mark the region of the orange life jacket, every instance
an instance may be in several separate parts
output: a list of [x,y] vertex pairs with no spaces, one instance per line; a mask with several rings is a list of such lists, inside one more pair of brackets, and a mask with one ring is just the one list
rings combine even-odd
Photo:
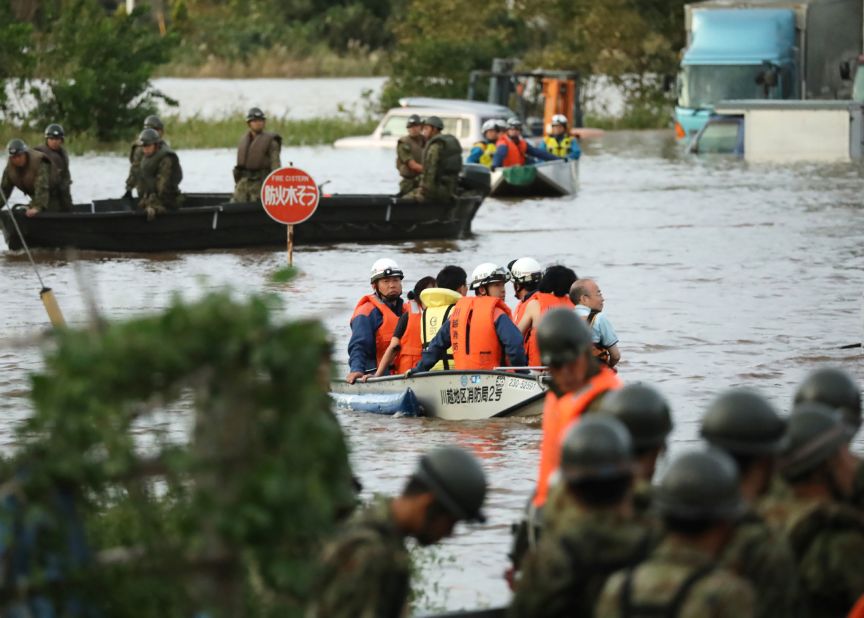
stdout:
[[537,488],[533,501],[534,505],[539,508],[544,505],[548,494],[550,478],[559,466],[562,441],[571,424],[579,419],[583,413],[598,396],[610,390],[620,388],[621,382],[616,373],[604,365],[598,373],[589,380],[588,384],[578,391],[566,394],[559,399],[554,393],[548,392],[545,400],[542,424],[543,434],[541,444],[540,464]]
[[404,373],[415,366],[420,361],[423,349],[421,332],[422,330],[422,320],[423,312],[419,302],[411,299],[408,303],[408,322],[404,333],[400,341],[400,349],[396,364],[396,373],[400,374]]
[[864,595],[862,595],[853,607],[851,611],[848,616],[848,618],[864,618]]
[[[399,316],[379,298],[374,294],[369,294],[362,297],[358,302],[352,315],[351,321],[359,315],[368,316],[375,307],[382,313],[383,320],[375,335],[376,353],[376,364],[380,362],[391,341],[398,322]],[[399,359],[398,354],[394,360],[394,364],[398,365]]]
[[505,361],[502,347],[495,329],[495,321],[502,313],[512,320],[512,315],[508,306],[501,300],[496,297],[484,296],[474,297],[464,297],[457,301],[450,315],[450,330],[455,369],[490,370],[497,366],[501,366]]
[[536,330],[543,315],[550,310],[557,307],[575,308],[568,296],[558,297],[550,293],[536,292],[531,298],[531,300],[537,300],[540,306],[540,316],[524,334],[524,345],[529,366],[538,366],[542,365],[539,347],[537,343]]
[[503,160],[502,167],[520,166],[525,165],[526,161],[527,143],[523,137],[519,139],[518,146],[506,133],[500,137],[496,144],[496,147],[503,145],[507,146],[507,154]]
[[526,298],[522,300],[517,304],[514,314],[514,320],[517,325],[521,322],[528,304],[533,296],[530,298]]

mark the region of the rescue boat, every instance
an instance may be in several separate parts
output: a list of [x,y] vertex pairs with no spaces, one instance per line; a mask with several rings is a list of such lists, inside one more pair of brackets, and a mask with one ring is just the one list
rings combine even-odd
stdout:
[[492,174],[490,195],[497,197],[560,197],[574,194],[578,186],[578,180],[579,160],[574,160],[560,161],[546,161],[531,165],[515,166],[496,169]]
[[379,377],[352,384],[339,380],[331,382],[331,394],[339,407],[359,411],[391,415],[424,416],[450,420],[480,420],[511,417],[538,418],[542,413],[547,386],[539,374],[520,374],[502,370],[482,371],[466,371],[454,370]]

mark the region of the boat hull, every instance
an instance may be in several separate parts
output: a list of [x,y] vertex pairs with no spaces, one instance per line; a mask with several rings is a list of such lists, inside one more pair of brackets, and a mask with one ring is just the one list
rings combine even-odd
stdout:
[[[71,213],[44,212],[33,218],[25,217],[23,208],[15,208],[15,217],[29,246],[127,252],[149,252],[286,246],[286,227],[269,218],[259,203],[228,203],[228,194],[187,194],[182,209],[158,215],[152,222],[128,200],[97,200],[90,204],[76,205]],[[470,235],[472,221],[483,200],[481,196],[468,194],[449,204],[420,203],[383,195],[336,195],[322,198],[318,208],[310,219],[295,227],[295,244],[342,242],[399,242],[407,240],[456,239]],[[21,249],[22,245],[8,210],[2,210],[0,217],[6,242],[11,250]]]
[[526,184],[514,184],[508,181],[503,168],[495,170],[492,174],[491,183],[491,195],[497,197],[559,197],[574,194],[578,186],[578,175],[579,163],[577,159],[572,161],[552,161],[539,163],[531,167],[535,172],[533,180]]
[[424,415],[449,420],[480,420],[505,417],[539,417],[542,413],[546,388],[535,375],[516,374],[502,371],[449,371],[420,373],[407,377],[402,375],[371,378],[366,382],[348,383],[344,381],[332,381],[331,391],[339,402],[350,408],[352,397],[406,392],[410,388],[422,407]]

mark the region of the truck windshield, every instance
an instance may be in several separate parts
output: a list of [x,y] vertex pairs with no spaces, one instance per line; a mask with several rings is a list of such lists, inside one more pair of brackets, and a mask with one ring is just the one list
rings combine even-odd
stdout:
[[756,83],[756,78],[761,70],[761,66],[754,65],[736,66],[697,66],[684,66],[680,79],[681,79],[679,104],[681,107],[694,109],[712,107],[719,101],[743,99],[765,99],[763,87]]

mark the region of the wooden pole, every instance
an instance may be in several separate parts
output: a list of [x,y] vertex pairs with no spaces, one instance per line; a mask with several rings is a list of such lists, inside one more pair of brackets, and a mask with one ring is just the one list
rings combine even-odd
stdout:
[[294,226],[290,224],[287,227],[287,247],[288,265],[293,267],[293,256],[294,234]]

